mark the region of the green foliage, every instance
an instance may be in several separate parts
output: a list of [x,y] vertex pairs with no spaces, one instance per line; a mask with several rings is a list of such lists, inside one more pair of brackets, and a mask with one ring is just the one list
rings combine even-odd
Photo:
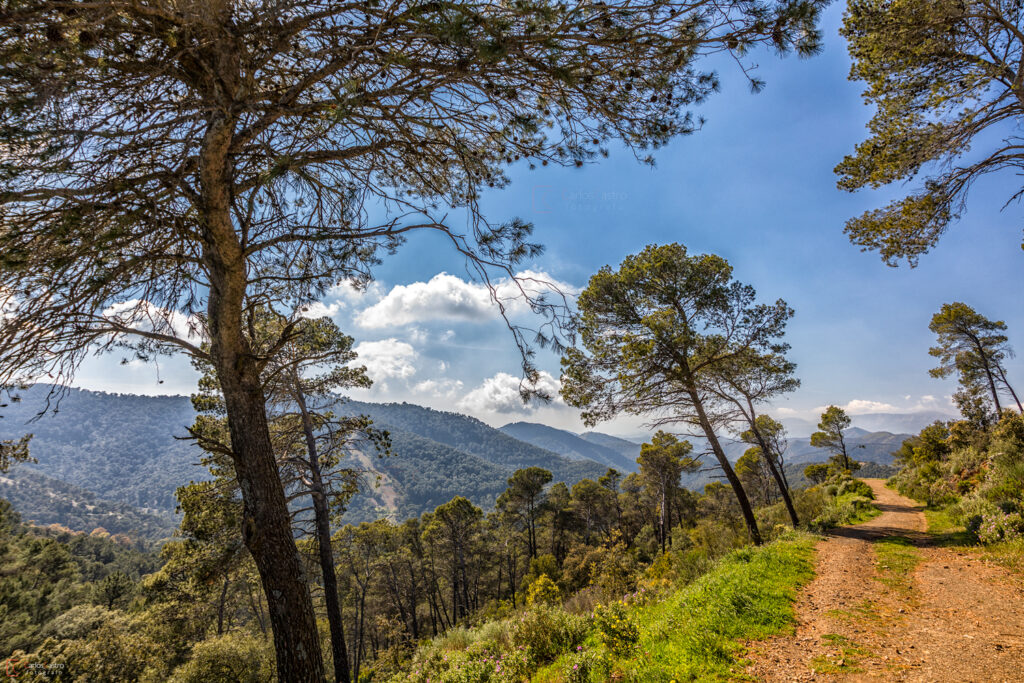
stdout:
[[[87,491],[104,500],[171,514],[176,506],[174,492],[179,485],[204,474],[193,465],[198,459],[198,449],[174,437],[186,436],[186,428],[194,418],[187,398],[170,396],[142,397],[66,388],[56,414],[48,414],[33,423],[32,453],[38,464],[21,466]],[[22,400],[3,409],[4,423],[22,425],[44,410],[51,386],[39,384],[20,393]],[[31,502],[32,518],[44,518],[71,526],[54,514],[58,510],[42,496],[32,502],[32,492],[26,492],[21,504]],[[55,504],[95,505],[97,501],[75,490],[59,491],[61,496]],[[174,526],[166,514],[161,528],[146,535],[152,538],[164,537]],[[106,524],[94,523],[90,528],[72,527],[84,531]],[[148,531],[147,525],[139,524],[139,531]],[[60,511],[68,515],[70,508]]]
[[865,83],[864,97],[875,109],[868,127],[869,137],[836,167],[840,189],[852,190],[907,181],[923,176],[921,185],[904,198],[848,221],[846,231],[854,245],[878,251],[886,264],[895,265],[903,258],[914,266],[919,256],[931,249],[964,205],[970,186],[983,175],[1020,165],[1021,151],[1002,145],[998,129],[1021,116],[1021,80],[1004,76],[1018,73],[1017,56],[1022,48],[1019,9],[1011,4],[966,0],[861,0],[849,3],[841,32],[847,41],[852,62],[850,77]]
[[509,637],[513,648],[522,647],[529,650],[538,663],[546,663],[552,661],[560,655],[573,649],[582,643],[588,633],[590,626],[588,619],[580,615],[571,614],[561,609],[552,607],[534,607],[527,610],[509,622]]
[[208,683],[212,681],[230,681],[240,683],[268,683],[276,678],[273,645],[264,637],[236,632],[209,638],[195,645],[188,662],[175,669],[167,683]]
[[793,605],[797,588],[813,576],[812,538],[802,535],[791,535],[761,548],[746,548],[728,555],[703,577],[663,599],[638,610],[635,616],[640,627],[640,637],[633,656],[612,659],[609,664],[610,676],[636,682],[727,678],[744,652],[739,639],[759,639],[790,629],[793,622]]
[[597,631],[598,641],[614,655],[620,657],[628,656],[635,647],[639,639],[639,628],[635,621],[634,616],[623,602],[613,602],[607,605],[598,605],[593,614],[593,621]]
[[836,471],[833,467],[827,484],[814,488],[824,494],[824,503],[816,512],[810,524],[812,529],[820,530],[862,522],[877,516],[881,511],[873,502],[875,496],[870,487],[863,481],[853,478],[845,471]]
[[10,500],[26,520],[38,525],[54,525],[54,528],[89,534],[95,530],[115,536],[122,542],[150,546],[171,537],[177,523],[171,511],[147,512],[128,504],[101,499],[95,493],[47,476],[22,465],[0,479],[0,495]]
[[1003,321],[989,320],[964,303],[944,304],[930,322],[929,329],[937,335],[938,345],[929,349],[930,355],[939,359],[939,366],[929,371],[932,376],[942,378],[957,374],[961,389],[954,395],[964,417],[983,427],[997,421],[1002,413],[1001,394],[1008,393],[1017,403],[1018,409],[1023,410],[1007,378],[1005,360],[1013,355],[1005,333],[1007,326]]
[[527,604],[531,606],[536,605],[555,605],[561,603],[561,592],[555,582],[546,575],[542,574],[530,584],[527,593]]
[[811,435],[810,443],[813,447],[825,449],[832,455],[832,459],[838,467],[852,472],[859,468],[859,464],[850,457],[844,431],[851,426],[851,419],[840,407],[830,406],[822,414],[818,426],[818,430]]
[[817,485],[824,483],[828,478],[830,474],[830,469],[827,464],[818,463],[807,466],[804,470],[804,476],[813,483]]

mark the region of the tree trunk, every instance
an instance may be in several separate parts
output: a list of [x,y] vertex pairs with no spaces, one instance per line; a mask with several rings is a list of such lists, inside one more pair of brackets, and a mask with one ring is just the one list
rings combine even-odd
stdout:
[[320,470],[319,457],[313,425],[297,373],[293,370],[292,382],[296,401],[301,413],[303,429],[307,447],[311,479],[317,543],[319,551],[319,559],[324,589],[326,610],[329,624],[335,677],[339,683],[349,683],[350,677],[348,658],[345,643],[343,620],[339,600],[331,537],[329,512],[326,493]]
[[997,369],[1000,376],[1000,379],[1013,398],[1017,406],[1020,413],[1024,414],[1024,406],[1021,402],[1016,393],[1008,381],[1005,370],[1001,365],[997,365]]
[[768,447],[766,441],[763,436],[757,428],[755,420],[750,420],[750,426],[752,431],[766,461],[769,467],[771,473],[777,484],[794,527],[799,528],[799,519],[790,495],[788,484],[776,466],[774,455]]
[[768,465],[771,473],[776,482],[794,527],[798,529],[799,523],[799,519],[792,500],[788,486],[780,471],[772,461],[768,459]]
[[223,630],[224,616],[227,594],[230,582],[230,578],[228,574],[225,574],[224,581],[218,603],[217,635],[223,635]]
[[236,475],[243,499],[242,535],[258,569],[267,602],[275,649],[279,682],[314,683],[324,680],[323,664],[312,601],[292,533],[290,517],[269,432],[260,367],[245,338],[243,312],[247,294],[248,270],[244,250],[232,220],[230,155],[229,150],[234,132],[233,121],[222,110],[211,113],[200,153],[200,218],[203,234],[203,261],[209,277],[207,312],[212,359],[223,393]]
[[702,401],[696,391],[692,389],[688,392],[698,417],[699,422],[717,460],[733,490],[739,505],[752,542],[756,545],[761,545],[763,541],[751,506],[740,481],[728,460],[709,420],[704,410]]
[[221,381],[226,405],[237,479],[243,496],[243,538],[257,566],[268,605],[277,661],[278,680],[282,682],[308,683],[324,680],[323,666],[313,607],[301,562],[293,539],[290,518],[271,443],[265,413],[265,403],[256,369],[246,384],[231,382],[231,372],[221,372]]

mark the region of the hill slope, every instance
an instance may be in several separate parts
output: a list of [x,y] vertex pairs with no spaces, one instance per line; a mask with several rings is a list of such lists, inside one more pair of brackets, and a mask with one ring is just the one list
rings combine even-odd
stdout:
[[31,454],[39,461],[29,469],[92,492],[101,498],[134,506],[147,511],[173,512],[176,504],[174,489],[190,480],[204,478],[205,470],[198,466],[200,451],[193,444],[174,438],[187,435],[186,427],[192,423],[194,415],[189,399],[181,396],[139,396],[70,389],[59,405],[59,411],[29,423],[44,408],[49,386],[38,385],[22,394],[22,401],[4,408],[0,422],[0,437],[9,438],[28,432],[35,434],[30,446]]
[[[22,401],[5,406],[0,424],[0,438],[13,438],[32,431],[31,453],[39,463],[21,466],[7,476],[9,493],[25,516],[45,523],[56,522],[88,531],[105,523],[92,521],[96,514],[83,516],[84,507],[72,505],[73,500],[114,512],[126,521],[117,528],[127,533],[126,520],[136,520],[138,535],[159,535],[176,508],[175,488],[190,481],[206,478],[206,470],[197,465],[201,452],[192,444],[174,437],[184,435],[195,417],[188,397],[124,395],[73,389],[61,400],[58,413],[32,421],[44,408],[49,387],[40,385],[22,393]],[[367,414],[392,433],[393,456],[383,459],[359,455],[357,466],[368,471],[368,482],[380,478],[381,486],[356,496],[346,520],[358,522],[390,513],[400,520],[430,510],[460,494],[486,509],[491,507],[514,469],[535,465],[552,470],[555,480],[569,483],[603,474],[607,465],[587,460],[575,461],[516,439],[468,416],[431,410],[416,405],[345,402],[344,412]]]
[[0,474],[0,497],[9,500],[25,522],[41,526],[59,524],[73,531],[89,533],[101,527],[111,534],[122,534],[149,541],[158,541],[172,536],[178,524],[171,512],[155,514],[142,511],[128,504],[102,500],[95,493],[33,471],[24,466],[16,466],[10,474]]
[[[525,422],[508,423],[499,430],[517,439],[554,452],[573,460],[591,460],[626,473],[637,470],[636,456],[639,452],[639,446],[633,445],[637,453],[631,458],[616,450],[579,436],[571,432],[541,424]],[[611,440],[616,437],[606,437]]]
[[571,484],[583,478],[597,478],[608,469],[597,462],[586,460],[573,461],[556,453],[519,440],[474,418],[459,413],[445,412],[407,403],[380,404],[354,401],[348,401],[340,408],[344,413],[369,415],[378,426],[398,428],[430,440],[479,457],[493,464],[511,471],[532,466],[542,467],[551,471],[555,481],[564,481]]

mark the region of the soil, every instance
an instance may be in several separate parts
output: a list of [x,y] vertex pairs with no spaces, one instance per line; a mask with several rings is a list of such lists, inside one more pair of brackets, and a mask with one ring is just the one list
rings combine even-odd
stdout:
[[[797,625],[794,634],[749,644],[751,661],[746,673],[759,681],[951,681],[1024,682],[1024,582],[1018,576],[966,549],[936,547],[935,537],[928,535],[921,506],[885,487],[883,480],[867,480],[883,513],[866,523],[834,529],[817,548],[816,578],[801,591],[796,604]],[[908,540],[904,555],[917,557],[916,568],[901,571],[878,559],[879,541]]]

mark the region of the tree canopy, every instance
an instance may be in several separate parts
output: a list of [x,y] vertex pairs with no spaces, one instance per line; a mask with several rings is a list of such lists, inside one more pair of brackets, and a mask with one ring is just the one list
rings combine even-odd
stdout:
[[818,431],[812,433],[810,441],[812,446],[828,450],[839,467],[853,472],[860,464],[850,458],[844,432],[852,423],[851,419],[842,408],[835,406],[828,406],[821,416],[818,426]]
[[733,361],[742,356],[783,352],[779,340],[793,311],[781,299],[772,304],[757,304],[755,289],[733,279],[731,265],[716,255],[690,255],[683,244],[649,246],[639,254],[627,257],[617,269],[606,266],[593,276],[579,298],[579,346],[568,349],[563,358],[563,395],[569,404],[583,408],[583,419],[590,425],[622,413],[647,416],[654,425],[684,424],[704,435],[736,495],[753,539],[759,539],[756,521],[722,447],[716,430],[729,427],[744,418],[737,413],[735,403],[721,396],[723,373],[744,373],[749,366]]
[[[295,322],[307,305],[340,280],[366,281],[381,255],[396,248],[411,230],[439,230],[485,282],[494,268],[505,275],[540,249],[529,241],[531,226],[518,219],[493,224],[477,210],[481,188],[506,184],[505,166],[520,161],[581,165],[619,139],[640,155],[697,126],[685,108],[706,98],[718,86],[716,77],[698,66],[700,57],[723,50],[739,57],[756,44],[808,55],[817,49],[819,0],[678,4],[655,0],[628,5],[549,2],[422,4],[400,0],[360,3],[337,0],[277,0],[255,3],[214,0],[70,3],[54,1],[6,3],[0,13],[0,268],[4,275],[0,298],[0,386],[48,375],[65,385],[83,358],[98,350],[125,348],[143,359],[178,350],[210,360],[221,384],[237,476],[243,495],[246,538],[267,590],[281,680],[320,680],[322,664],[311,603],[294,546],[266,420],[261,372],[293,331],[285,324],[277,342],[263,348],[250,336],[256,311],[270,306]],[[563,322],[559,306],[528,295],[541,318],[535,331],[542,342]],[[465,208],[473,219],[466,233],[452,227],[446,211]],[[535,378],[524,332],[513,326],[528,379]]]
[[1005,361],[1014,355],[1005,332],[1007,328],[1005,322],[986,318],[965,303],[955,302],[944,305],[932,318],[929,328],[937,337],[937,345],[929,349],[929,354],[939,360],[939,366],[929,371],[933,377],[944,378],[956,373],[962,388],[953,396],[963,410],[969,410],[975,399],[986,394],[997,418],[1003,413],[999,394],[1009,394],[1016,403],[1019,411],[1024,412],[1024,408],[1008,380]]
[[[1019,172],[1024,164],[1024,148],[1017,128],[1024,111],[1024,34],[1021,29],[1024,11],[1018,3],[981,0],[850,0],[841,33],[847,39],[853,63],[849,77],[866,83],[865,100],[877,108],[868,126],[869,136],[836,167],[839,188],[851,191],[922,178],[921,186],[903,198],[847,221],[846,232],[854,244],[877,252],[889,266],[905,259],[912,265],[933,246],[963,210],[971,185],[987,174],[1007,170]],[[1024,190],[1014,189],[1006,203],[1019,199]]]

